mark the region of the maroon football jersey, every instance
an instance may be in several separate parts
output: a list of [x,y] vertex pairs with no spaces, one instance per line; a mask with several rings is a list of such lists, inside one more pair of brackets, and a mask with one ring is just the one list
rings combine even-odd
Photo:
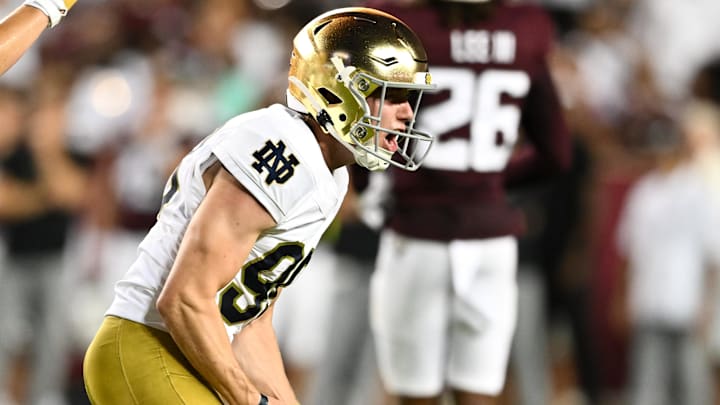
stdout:
[[[524,218],[521,212],[508,204],[504,188],[508,181],[516,182],[539,177],[570,165],[570,140],[546,61],[546,56],[553,41],[554,29],[548,16],[537,6],[499,4],[488,17],[476,22],[449,27],[433,6],[403,7],[380,3],[368,3],[373,7],[389,12],[405,22],[418,34],[427,50],[433,82],[438,83],[440,92],[425,96],[415,125],[437,137],[421,169],[415,173],[392,168],[393,185],[392,194],[393,208],[389,216],[389,227],[405,235],[438,240],[472,239],[521,234],[524,230]],[[515,148],[521,129],[530,148]]]

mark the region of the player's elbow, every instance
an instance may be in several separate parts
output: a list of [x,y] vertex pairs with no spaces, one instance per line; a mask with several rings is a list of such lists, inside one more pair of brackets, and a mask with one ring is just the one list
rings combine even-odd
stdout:
[[168,327],[169,328],[183,318],[183,314],[187,305],[184,299],[177,292],[170,292],[163,290],[156,301],[156,308]]
[[178,329],[182,329],[186,323],[195,317],[200,313],[205,313],[212,309],[212,300],[204,299],[198,294],[191,290],[190,291],[182,289],[178,290],[172,288],[163,290],[158,297],[155,306],[166,325],[169,330]]
[[165,291],[162,291],[157,300],[155,305],[157,310],[163,319],[166,320],[171,317],[172,313],[177,311],[178,304],[178,300],[176,294],[170,294]]

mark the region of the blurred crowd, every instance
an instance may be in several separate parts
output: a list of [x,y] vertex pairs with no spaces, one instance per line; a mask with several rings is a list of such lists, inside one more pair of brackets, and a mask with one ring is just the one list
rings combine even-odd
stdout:
[[[516,203],[525,209],[530,228],[520,244],[520,315],[508,384],[502,399],[506,404],[720,404],[720,305],[715,270],[720,269],[720,71],[720,3],[716,0],[540,0],[553,16],[558,34],[551,65],[575,143],[573,170],[551,182],[510,191]],[[165,182],[182,155],[231,116],[284,99],[292,37],[303,24],[323,10],[361,3],[337,0],[84,0],[0,80],[0,393],[0,404],[84,404],[81,358],[111,300],[113,285],[134,259],[136,246],[154,221]],[[278,334],[291,380],[302,403],[324,404],[330,390],[354,391],[342,404],[383,404],[382,388],[376,379],[364,313],[354,314],[367,298],[357,286],[367,284],[377,241],[379,178],[371,177],[359,200],[359,215],[343,215],[293,289],[306,293],[282,298],[289,303],[277,310]],[[323,359],[339,344],[356,348],[340,368],[329,370]],[[2,15],[18,4],[0,0]]]

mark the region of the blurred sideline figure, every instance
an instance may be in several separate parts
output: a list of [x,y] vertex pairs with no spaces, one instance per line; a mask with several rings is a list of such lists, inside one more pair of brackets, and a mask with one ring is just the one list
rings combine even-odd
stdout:
[[391,212],[382,235],[375,273],[371,282],[371,320],[382,381],[389,392],[400,398],[400,404],[438,404],[445,389],[452,391],[457,405],[493,403],[503,389],[517,313],[517,236],[525,231],[523,215],[507,201],[504,187],[542,179],[567,168],[570,163],[570,139],[546,59],[554,40],[554,27],[546,13],[534,5],[516,5],[494,0],[469,1],[427,1],[410,7],[370,4],[397,15],[417,30],[428,50],[433,75],[441,87],[439,92],[423,99],[425,110],[418,115],[418,126],[439,135],[421,171],[407,174],[392,170]]
[[[45,405],[62,405],[67,384],[67,347],[69,332],[67,297],[63,292],[71,290],[70,274],[65,253],[68,232],[74,217],[83,204],[83,191],[87,182],[87,158],[69,150],[64,131],[64,99],[63,81],[54,76],[38,78],[39,85],[31,90],[19,91],[0,88],[0,115],[4,128],[0,133],[0,221],[7,246],[7,255],[0,269],[0,345],[0,404],[22,403]],[[10,381],[16,374],[18,360],[29,359],[29,383],[23,393],[13,389]],[[36,98],[36,108],[29,113],[28,94]]]
[[382,170],[392,165],[415,171],[425,156],[421,145],[432,142],[432,137],[413,128],[415,108],[423,91],[435,88],[428,73],[425,49],[412,30],[392,15],[366,8],[335,9],[310,21],[297,33],[290,62],[287,105],[277,104],[237,116],[212,133],[183,158],[167,182],[157,221],[139,246],[136,260],[116,286],[114,299],[84,358],[84,379],[89,398],[94,404],[140,403],[149,405],[176,402],[199,404],[297,404],[297,398],[286,376],[272,324],[274,302],[307,265],[319,240],[340,209],[348,184],[347,166],[356,163],[370,170]]
[[618,250],[625,260],[625,283],[617,291],[622,294],[615,302],[625,305],[631,334],[629,403],[637,405],[684,404],[711,404],[710,364],[705,340],[709,322],[710,306],[711,269],[717,269],[720,262],[718,231],[720,227],[720,207],[700,165],[694,162],[689,138],[701,137],[705,118],[697,107],[689,107],[678,129],[670,118],[658,118],[643,129],[644,150],[652,160],[651,169],[632,186],[622,212],[617,232]]
[[[702,176],[711,194],[714,206],[720,206],[720,107],[710,99],[700,94],[700,98],[689,104],[682,122],[686,131],[687,139],[694,164]],[[709,287],[711,292],[707,297],[709,301],[704,309],[703,317],[700,321],[700,335],[706,342],[713,375],[712,392],[715,404],[720,403],[720,304],[719,283],[716,269],[710,269],[709,277],[712,283]]]
[[9,69],[38,38],[45,29],[56,26],[67,13],[77,0],[27,0],[0,22],[0,75]]

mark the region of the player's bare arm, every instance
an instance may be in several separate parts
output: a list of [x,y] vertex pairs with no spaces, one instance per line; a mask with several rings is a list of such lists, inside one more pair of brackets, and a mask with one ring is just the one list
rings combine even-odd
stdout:
[[40,35],[47,26],[48,17],[38,9],[32,7],[22,6],[16,9],[0,23],[0,73],[3,73],[12,66]]
[[264,208],[224,169],[219,169],[210,186],[206,196],[189,224],[170,274],[157,302],[157,306],[174,340],[191,363],[228,404],[257,404],[261,393],[250,381],[234,355],[219,311],[215,302],[216,293],[228,283],[242,266],[259,234],[274,225],[274,221]]
[[289,382],[286,374],[272,323],[274,308],[274,303],[263,315],[243,328],[235,337],[232,344],[235,355],[252,383],[264,394],[280,399],[280,403],[296,405],[298,401]]
[[0,75],[9,69],[38,38],[46,28],[55,26],[74,4],[76,0],[31,0],[26,2],[11,13],[0,22]]

